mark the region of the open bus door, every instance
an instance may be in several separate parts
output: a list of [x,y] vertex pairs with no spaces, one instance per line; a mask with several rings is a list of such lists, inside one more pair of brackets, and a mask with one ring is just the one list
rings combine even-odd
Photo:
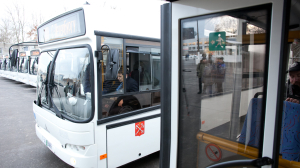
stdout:
[[[285,134],[287,123],[287,109],[298,109],[299,104],[292,104],[284,101],[284,85],[287,80],[286,74],[287,50],[292,49],[287,47],[287,34],[289,30],[289,20],[298,19],[290,17],[289,12],[296,12],[298,17],[300,12],[294,9],[300,4],[295,1],[266,1],[262,0],[256,1],[224,1],[220,0],[214,1],[179,1],[181,0],[162,5],[162,69],[164,69],[162,87],[162,119],[160,167],[256,167],[299,167],[299,160],[292,155],[291,151],[286,152],[285,139],[280,136]],[[189,59],[191,55],[196,55],[196,59]],[[298,155],[299,151],[295,151],[294,155]],[[297,39],[294,48],[298,46]],[[289,40],[292,33],[290,31]]]

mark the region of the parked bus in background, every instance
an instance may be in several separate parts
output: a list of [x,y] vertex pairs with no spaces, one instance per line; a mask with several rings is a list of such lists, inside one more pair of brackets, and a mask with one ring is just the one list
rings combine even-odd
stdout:
[[40,54],[40,51],[37,49],[35,49],[30,51],[30,56],[28,58],[28,81],[27,85],[28,84],[35,87],[37,86],[37,78],[38,62]]
[[[80,8],[64,13],[44,23],[38,27],[38,41],[41,52],[38,62],[37,81],[37,98],[33,105],[33,110],[36,123],[36,133],[40,140],[55,154],[65,162],[74,167],[117,167],[133,161],[160,150],[160,87],[161,83],[160,42],[160,29],[159,14],[154,19],[154,15],[148,16],[141,14],[148,24],[142,24],[136,20],[136,14],[128,14],[128,11],[93,8],[93,6],[85,6]],[[159,12],[159,7],[153,11]]]
[[[27,84],[30,84],[29,79],[29,67],[30,63],[28,62],[30,57],[30,53],[36,54],[32,57],[36,57],[39,55],[37,55],[39,51],[37,48],[37,43],[35,42],[25,42],[21,43],[15,44],[9,47],[9,56],[6,56],[5,60],[3,60],[3,65],[5,66],[1,66],[0,75],[1,75],[7,78]],[[31,82],[31,85],[36,87],[36,82],[35,82]],[[36,52],[30,52],[31,50]],[[35,76],[35,81],[36,81],[36,77]]]

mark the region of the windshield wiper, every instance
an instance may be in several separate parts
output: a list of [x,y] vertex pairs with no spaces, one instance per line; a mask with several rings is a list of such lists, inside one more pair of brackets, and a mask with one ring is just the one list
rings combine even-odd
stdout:
[[50,52],[47,52],[47,54],[51,56],[53,58],[54,55]]
[[[56,116],[60,117],[58,118],[63,118],[62,114],[60,113],[65,112],[65,109],[63,103],[61,99],[61,96],[58,90],[57,86],[54,82],[54,73],[52,73],[50,77],[49,85],[49,89],[50,91],[49,96],[51,101],[56,114]],[[52,96],[52,89],[56,89],[55,90],[58,96],[60,104],[62,110],[59,110],[54,103]]]

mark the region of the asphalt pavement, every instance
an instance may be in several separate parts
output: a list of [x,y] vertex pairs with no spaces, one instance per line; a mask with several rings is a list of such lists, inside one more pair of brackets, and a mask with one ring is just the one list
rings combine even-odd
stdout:
[[[1,77],[0,78],[0,168],[58,168],[70,168],[70,166],[64,162],[49,150],[37,137],[35,131],[35,122],[32,108],[32,104],[36,97],[36,88],[25,84]],[[122,168],[159,168],[159,151],[153,154],[136,161],[123,166]]]

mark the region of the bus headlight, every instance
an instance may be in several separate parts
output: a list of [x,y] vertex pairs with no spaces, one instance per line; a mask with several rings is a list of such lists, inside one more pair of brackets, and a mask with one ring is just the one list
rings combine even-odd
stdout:
[[74,167],[76,164],[76,159],[74,158],[70,158],[70,162]]

